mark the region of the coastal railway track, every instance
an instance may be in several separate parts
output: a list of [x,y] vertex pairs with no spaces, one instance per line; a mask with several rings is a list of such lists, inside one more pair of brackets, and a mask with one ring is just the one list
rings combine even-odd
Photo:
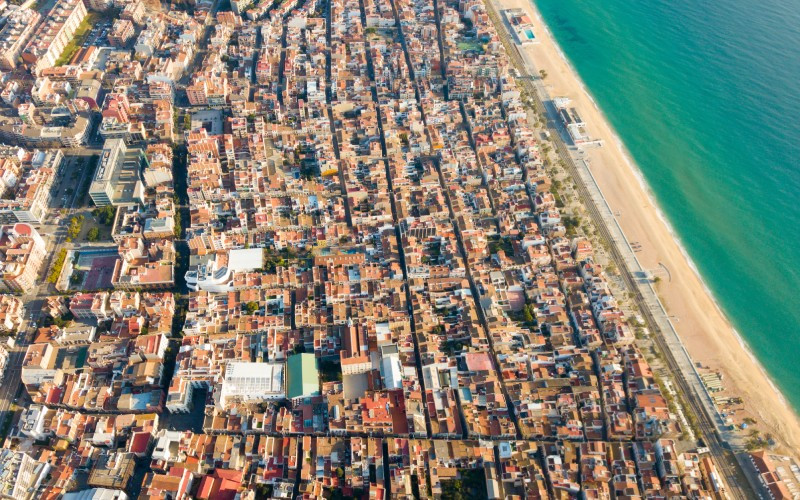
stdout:
[[556,151],[573,181],[579,198],[589,214],[602,240],[606,242],[609,256],[617,267],[624,284],[638,308],[671,374],[679,393],[683,396],[686,405],[696,417],[697,426],[725,483],[725,493],[729,498],[744,499],[758,497],[746,478],[740,462],[730,450],[728,443],[723,439],[715,422],[713,410],[708,408],[696,387],[691,384],[674,354],[653,312],[653,305],[648,303],[617,243],[618,239],[614,237],[606,222],[563,139],[556,120],[550,115],[543,99],[546,92],[539,90],[533,83],[537,77],[530,74],[525,63],[495,7],[487,0],[484,4],[514,66],[523,77],[517,78],[517,82],[532,99],[534,109],[545,121]]

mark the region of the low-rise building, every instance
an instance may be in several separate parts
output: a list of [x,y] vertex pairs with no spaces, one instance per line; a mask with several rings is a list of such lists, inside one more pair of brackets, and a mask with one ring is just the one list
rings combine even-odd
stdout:
[[110,311],[108,305],[108,292],[99,292],[97,293],[78,293],[71,297],[69,304],[69,310],[76,319],[95,319],[98,321],[103,321],[109,318]]
[[175,255],[175,248],[172,240],[160,240],[146,243],[143,239],[130,237],[122,240],[119,246],[120,259],[116,262],[111,281],[114,287],[120,289],[162,289],[171,288],[175,281],[174,271]]
[[119,489],[124,490],[133,475],[135,465],[135,458],[133,454],[124,452],[117,451],[115,452],[104,452],[97,460],[90,473],[88,481],[89,485],[102,488]]
[[24,305],[21,299],[12,295],[1,294],[0,297],[0,331],[5,332],[16,331],[20,326],[24,318]]
[[75,99],[45,114],[34,108],[33,103],[26,103],[18,108],[19,116],[0,116],[0,140],[10,144],[29,147],[77,147],[85,143],[91,130],[94,119],[89,103],[81,99]]
[[49,424],[53,417],[55,411],[40,404],[33,404],[24,410],[21,415],[17,427],[17,433],[35,440],[41,440],[45,439],[53,434]]
[[287,362],[287,397],[290,399],[309,397],[320,394],[319,381],[319,375],[314,354],[310,353],[300,353],[288,357]]
[[148,161],[148,165],[143,174],[145,185],[149,188],[153,188],[163,185],[171,185],[173,181],[172,170],[173,153],[171,148],[166,144],[155,144],[148,146],[146,154]]
[[151,241],[162,239],[170,239],[174,237],[175,225],[173,217],[159,217],[157,218],[149,218],[145,220],[143,235],[146,240]]

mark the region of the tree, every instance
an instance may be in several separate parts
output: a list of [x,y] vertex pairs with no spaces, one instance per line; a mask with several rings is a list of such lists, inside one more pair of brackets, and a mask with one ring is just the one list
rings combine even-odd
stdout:
[[542,80],[545,80],[547,78],[548,74],[546,71],[546,70],[543,69],[539,71],[540,76]]
[[105,205],[107,206],[95,208],[93,211],[93,215],[98,218],[99,222],[106,225],[110,225],[113,222],[115,214],[115,210],[113,205]]
[[534,318],[527,306],[526,306],[523,311],[523,315],[525,322],[526,322],[530,323],[534,321]]
[[176,211],[174,215],[174,235],[176,238],[180,238],[182,232],[181,217],[180,212]]
[[253,314],[260,309],[260,307],[258,303],[254,301],[249,301],[245,306],[246,311],[250,314],[252,315]]
[[255,496],[257,500],[266,499],[271,498],[273,494],[273,486],[269,484],[258,484],[255,488]]
[[68,241],[74,240],[80,233],[84,218],[81,214],[80,216],[71,218],[68,229],[67,228]]
[[95,242],[99,240],[99,229],[95,227],[91,227],[93,228],[90,228],[87,234],[87,240],[91,242]]
[[52,319],[52,324],[60,328],[64,328],[65,327],[69,324],[69,320],[67,320],[60,316],[57,316]]
[[49,274],[48,273],[47,282],[52,284],[56,283],[60,275],[67,256],[67,248],[62,248],[59,252]]

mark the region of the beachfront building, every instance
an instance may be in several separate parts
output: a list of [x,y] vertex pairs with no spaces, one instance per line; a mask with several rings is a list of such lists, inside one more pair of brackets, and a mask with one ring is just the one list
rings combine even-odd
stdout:
[[[795,476],[800,472],[800,470],[791,458],[772,455],[767,450],[760,450],[749,454],[751,464],[758,474],[758,478],[761,484],[772,499],[777,500],[788,499],[797,497],[797,489],[796,482],[800,482]],[[791,484],[792,490],[789,489]]]
[[579,146],[602,145],[602,140],[597,139],[593,140],[586,129],[586,124],[579,114],[576,108],[570,106],[571,100],[566,97],[555,97],[553,101],[559,117],[567,131],[574,145]]
[[532,22],[529,16],[521,9],[508,9],[504,11],[506,19],[512,29],[516,42],[521,45],[527,45],[535,43],[538,43],[538,40],[534,35]]

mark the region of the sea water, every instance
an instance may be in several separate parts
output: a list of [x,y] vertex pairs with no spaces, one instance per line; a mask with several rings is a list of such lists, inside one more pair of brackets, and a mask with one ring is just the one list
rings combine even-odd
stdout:
[[795,409],[800,409],[800,0],[668,0],[534,0],[560,46],[627,147],[698,270],[738,332]]

